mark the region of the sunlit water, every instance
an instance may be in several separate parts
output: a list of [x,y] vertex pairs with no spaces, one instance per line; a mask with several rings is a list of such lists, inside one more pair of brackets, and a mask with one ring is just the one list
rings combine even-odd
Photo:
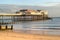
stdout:
[[[31,30],[27,33],[31,33],[42,34],[47,34],[56,35],[60,35],[60,17],[55,17],[57,18],[52,18],[51,20],[47,20],[35,21],[22,21],[16,24],[12,24],[14,25],[14,30],[22,30],[26,32],[27,30]],[[32,32],[32,30],[33,30],[33,31]]]

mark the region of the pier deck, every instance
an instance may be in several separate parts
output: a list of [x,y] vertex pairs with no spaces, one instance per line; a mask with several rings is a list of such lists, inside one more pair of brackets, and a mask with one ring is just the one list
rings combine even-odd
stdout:
[[[38,20],[42,20],[47,19],[47,17],[40,15],[27,15],[15,14],[0,14],[0,23],[1,25],[5,24],[3,25],[10,24],[20,21],[31,21]],[[8,26],[5,26],[5,28],[6,30]],[[0,30],[1,28],[3,26],[0,26]],[[11,28],[12,29],[13,29],[12,25]]]

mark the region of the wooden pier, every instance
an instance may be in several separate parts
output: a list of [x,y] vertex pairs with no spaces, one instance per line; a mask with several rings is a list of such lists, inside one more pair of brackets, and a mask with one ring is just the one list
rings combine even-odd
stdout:
[[[7,26],[8,24],[12,24],[12,23],[18,22],[18,21],[34,21],[34,20],[44,20],[44,19],[48,19],[48,17],[47,16],[46,17],[41,15],[21,15],[21,14],[0,14],[0,30],[4,28],[4,29],[11,29],[12,30],[13,29],[13,25],[10,26],[10,28],[8,28],[9,26]],[[4,24],[5,26],[2,25]],[[7,24],[7,25],[6,24]]]
[[[7,23],[5,22],[9,23],[15,22],[18,21],[30,21],[39,20],[43,20],[48,18],[46,17],[41,16],[43,15],[26,15],[14,14],[0,14],[0,23]],[[5,20],[7,21],[4,21]],[[10,22],[8,22],[8,21],[9,21]]]

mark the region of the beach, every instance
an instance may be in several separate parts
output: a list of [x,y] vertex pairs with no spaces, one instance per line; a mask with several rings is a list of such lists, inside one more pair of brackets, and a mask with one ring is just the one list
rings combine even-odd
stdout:
[[48,35],[43,35],[35,34],[31,34],[20,32],[16,32],[9,30],[7,31],[0,31],[0,40],[60,40],[60,36],[56,36]]
[[[13,24],[13,30],[0,30],[0,40],[60,40],[60,18],[54,18],[53,20],[49,20],[41,21],[34,21],[26,22],[28,21],[23,22],[19,22],[19,24]],[[9,26],[9,25],[8,24],[8,26]]]

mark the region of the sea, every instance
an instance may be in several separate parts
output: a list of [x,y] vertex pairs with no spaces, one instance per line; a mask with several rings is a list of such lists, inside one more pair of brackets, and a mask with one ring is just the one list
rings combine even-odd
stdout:
[[52,19],[46,20],[33,21],[22,21],[18,22],[15,24],[13,24],[13,30],[17,32],[23,31],[25,33],[36,34],[49,35],[60,35],[60,17],[52,17]]
[[13,24],[13,31],[18,32],[20,32],[32,34],[36,34],[49,35],[60,35],[60,17],[51,17],[53,18],[48,20],[44,20],[32,21],[22,21],[18,22],[15,24]]

